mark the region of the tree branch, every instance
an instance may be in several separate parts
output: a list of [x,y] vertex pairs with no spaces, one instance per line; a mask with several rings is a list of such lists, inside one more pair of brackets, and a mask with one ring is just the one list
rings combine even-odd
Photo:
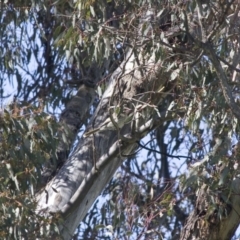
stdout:
[[215,69],[216,69],[216,73],[220,82],[221,87],[223,92],[224,97],[226,101],[236,118],[240,119],[240,109],[238,105],[236,103],[232,95],[231,89],[230,88],[227,82],[228,82],[227,76],[226,75],[210,43],[201,43],[201,46],[204,50],[207,56],[208,56],[212,63]]

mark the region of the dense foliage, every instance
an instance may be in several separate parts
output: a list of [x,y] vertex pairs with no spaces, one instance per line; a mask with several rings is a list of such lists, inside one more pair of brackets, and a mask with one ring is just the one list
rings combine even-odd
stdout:
[[[131,52],[137,62],[140,57],[152,58],[162,69],[162,78],[155,81],[163,81],[163,89],[155,89],[161,99],[159,106],[153,106],[154,111],[159,117],[165,110],[166,118],[163,124],[159,125],[142,140],[137,142],[138,148],[135,154],[128,156],[104,190],[76,231],[75,239],[178,239],[190,213],[199,203],[199,192],[204,191],[208,193],[207,202],[199,217],[211,223],[220,221],[227,217],[231,209],[232,183],[239,176],[238,161],[238,144],[233,151],[231,146],[238,142],[240,110],[239,103],[239,1],[178,1],[110,0],[90,1],[67,0],[43,1],[2,1],[0,12],[0,62],[0,97],[1,101],[0,126],[0,173],[1,179],[0,190],[0,238],[32,236],[38,232],[48,234],[56,229],[54,223],[52,229],[46,227],[53,219],[45,219],[37,215],[34,209],[36,204],[34,196],[42,187],[42,172],[47,162],[56,162],[59,156],[57,148],[60,141],[67,143],[67,133],[62,125],[58,123],[59,117],[65,107],[80,86],[85,85],[96,88],[96,98],[84,119],[79,134],[69,149],[68,154],[79,139],[109,83],[109,79],[116,70],[123,71],[125,66],[121,65]],[[137,63],[132,70],[143,67]],[[139,91],[142,95],[144,87],[139,85]],[[149,99],[144,105],[152,105]]]

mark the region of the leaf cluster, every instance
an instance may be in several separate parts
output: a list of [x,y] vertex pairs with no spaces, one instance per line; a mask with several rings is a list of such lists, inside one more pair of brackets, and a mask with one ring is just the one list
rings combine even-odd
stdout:
[[0,235],[2,240],[10,237],[16,239],[33,236],[42,229],[50,220],[46,220],[36,215],[35,210],[36,205],[34,196],[36,193],[37,187],[41,181],[41,172],[45,163],[49,161],[53,161],[56,156],[56,150],[58,142],[56,135],[58,127],[55,120],[52,116],[47,114],[42,111],[41,107],[21,106],[13,103],[1,111],[0,120],[0,173],[1,177],[0,194],[0,216]]

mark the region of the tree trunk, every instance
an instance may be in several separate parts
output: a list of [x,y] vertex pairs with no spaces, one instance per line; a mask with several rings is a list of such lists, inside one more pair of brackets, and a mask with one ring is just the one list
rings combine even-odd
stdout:
[[[169,48],[165,47],[161,53],[171,57],[155,62],[155,52],[153,51],[150,56],[144,56],[143,49],[138,52],[134,49],[129,49],[124,61],[113,74],[109,84],[86,130],[87,135],[83,136],[72,153],[57,174],[37,196],[38,213],[45,214],[60,212],[63,218],[60,228],[63,239],[70,239],[73,235],[76,228],[117,169],[126,157],[134,153],[138,147],[137,142],[149,132],[164,121],[176,119],[176,112],[169,110],[170,103],[166,95],[174,86],[174,69],[166,70],[175,60],[173,51],[182,50],[175,47],[170,54]],[[190,215],[181,235],[181,239],[229,239],[233,234],[240,221],[239,190],[239,179],[235,179],[232,183],[232,191],[228,200],[223,200],[221,193],[214,197],[214,208],[208,195],[208,189],[204,186],[198,191],[195,209]],[[189,50],[188,55],[179,57],[179,69],[188,64],[191,55],[195,61],[203,52],[211,61],[216,70],[226,101],[235,115],[239,115],[238,107],[233,98],[228,97],[232,94],[226,86],[226,76],[221,73],[222,69],[220,62],[216,59],[203,31],[195,40],[195,50]],[[178,26],[175,30],[166,37],[176,37],[180,31]],[[190,31],[191,38],[195,37],[194,33]],[[104,125],[107,121],[112,126]],[[169,46],[161,41],[164,46]],[[161,112],[157,106],[161,106]],[[219,210],[225,212],[220,214]],[[73,106],[77,109],[78,105]]]
[[[240,196],[239,198],[240,190],[240,179],[235,179],[232,183],[232,195],[228,203],[224,202],[221,196],[221,192],[219,192],[215,199],[216,203],[215,208],[211,209],[211,213],[210,211],[212,199],[210,199],[209,194],[205,186],[198,192],[196,204],[195,208],[188,218],[181,235],[181,240],[190,240],[194,239],[199,240],[207,239],[216,240],[228,240],[232,238],[239,224],[240,218]],[[220,211],[222,211],[223,217],[220,217]]]
[[[181,233],[181,240],[195,239],[198,240],[208,239],[215,240],[228,240],[232,238],[240,222],[240,178],[235,178],[232,182],[227,178],[231,179],[231,171],[228,176],[224,175],[224,169],[231,166],[233,159],[228,158],[227,161],[222,161],[222,165],[214,170],[214,177],[219,175],[218,180],[226,176],[226,179],[222,184],[218,182],[218,188],[213,180],[214,188],[209,185],[205,184],[197,191],[196,196],[197,197],[195,207],[193,211],[190,214]],[[198,171],[198,168],[202,166],[209,161],[212,156],[222,157],[226,156],[228,149],[227,141],[232,141],[224,139],[224,141],[217,139],[217,142],[212,152],[211,152],[199,163],[193,164],[193,171]]]
[[[116,170],[128,155],[133,154],[138,147],[137,142],[161,122],[165,121],[168,116],[165,109],[161,114],[161,120],[157,115],[157,106],[161,100],[162,90],[167,80],[167,75],[162,73],[160,63],[156,64],[152,55],[147,62],[142,57],[140,66],[135,59],[135,57],[132,50],[126,59],[111,77],[111,81],[108,88],[105,92],[99,105],[86,130],[86,132],[99,127],[102,123],[119,109],[129,120],[129,115],[133,117],[121,127],[115,126],[116,130],[99,131],[87,137],[82,137],[77,146],[69,158],[54,178],[38,196],[38,211],[42,213],[51,212],[60,212],[63,214],[64,222],[60,227],[62,235],[64,239],[70,239],[79,223],[85,216],[87,212],[113,175]],[[128,114],[123,111],[128,110]]]
[[[63,127],[58,131],[59,142],[57,152],[57,162],[51,161],[45,165],[42,173],[41,186],[45,186],[50,179],[54,176],[56,169],[61,167],[67,159],[72,145],[76,137],[79,130],[83,125],[88,111],[93,102],[95,95],[95,91],[93,85],[87,84],[89,85],[82,85],[78,90],[75,96],[70,100],[65,109],[61,114],[60,119],[60,124]],[[65,137],[62,136],[64,133]]]

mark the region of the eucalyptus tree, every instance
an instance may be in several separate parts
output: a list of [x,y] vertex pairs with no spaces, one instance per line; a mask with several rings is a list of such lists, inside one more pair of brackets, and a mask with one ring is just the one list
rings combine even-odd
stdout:
[[[1,175],[4,180],[1,186],[2,237],[29,238],[43,237],[47,238],[112,239],[232,239],[239,224],[239,169],[238,165],[239,97],[239,1],[142,1],[66,1],[61,0],[53,2],[23,1],[5,2],[1,4],[1,99],[8,97],[9,83],[16,86],[14,100],[1,111]],[[230,146],[236,141],[234,149]]]

